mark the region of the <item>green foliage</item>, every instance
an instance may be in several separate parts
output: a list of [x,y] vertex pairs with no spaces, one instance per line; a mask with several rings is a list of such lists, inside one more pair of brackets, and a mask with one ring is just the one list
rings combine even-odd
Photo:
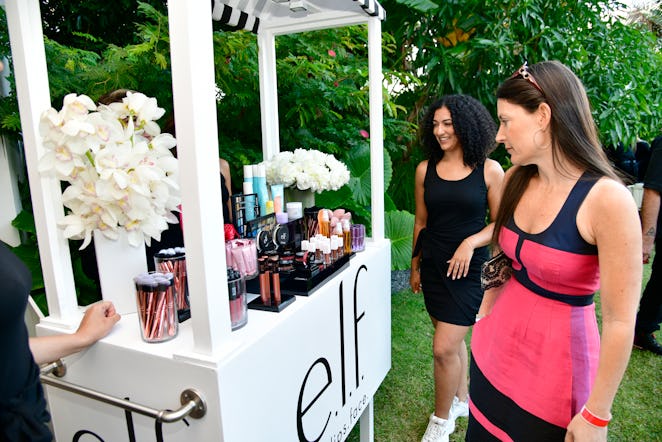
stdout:
[[[12,226],[20,232],[22,237],[21,244],[11,249],[23,262],[31,272],[32,278],[31,294],[44,315],[48,315],[48,308],[45,295],[45,289],[38,246],[34,216],[30,211],[22,210],[12,222]],[[74,244],[70,241],[70,252],[71,256],[77,295],[79,305],[88,305],[99,300],[99,291],[94,281],[87,277],[83,270],[81,255]]]
[[475,0],[444,2],[437,8],[424,14],[403,7],[404,0],[383,0],[383,4],[390,16],[383,26],[401,45],[395,56],[386,62],[389,67],[421,72],[423,86],[401,96],[397,102],[412,111],[411,121],[416,121],[422,109],[434,97],[449,93],[467,93],[476,97],[494,111],[495,103],[494,92],[498,84],[526,60],[532,63],[548,59],[558,59],[569,65],[584,82],[594,109],[594,114],[604,144],[622,141],[628,146],[639,136],[649,140],[658,133],[662,110],[658,91],[662,88],[660,72],[662,58],[656,47],[656,38],[650,33],[624,25],[607,12],[616,8],[616,3],[597,0],[559,3],[549,0],[483,2]]
[[394,210],[385,212],[385,226],[386,236],[391,240],[391,266],[393,270],[404,270],[409,269],[411,265],[414,219],[414,215],[405,211],[398,211]]
[[30,270],[32,275],[32,292],[44,292],[44,283],[42,275],[38,248],[37,247],[37,240],[35,222],[32,213],[25,211],[21,211],[12,222],[12,226],[24,234],[22,244],[12,249],[17,256],[23,261]]
[[[44,34],[50,39],[54,39],[67,46],[84,47],[94,51],[102,51],[107,45],[127,45],[133,42],[133,30],[135,23],[140,17],[138,5],[142,3],[135,0],[115,0],[111,2],[68,0],[40,0]],[[145,2],[159,9],[162,13],[166,13],[166,0],[142,0]]]

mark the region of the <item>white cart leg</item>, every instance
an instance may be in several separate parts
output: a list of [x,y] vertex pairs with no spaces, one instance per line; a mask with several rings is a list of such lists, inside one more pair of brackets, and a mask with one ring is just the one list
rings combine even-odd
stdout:
[[374,442],[374,399],[371,399],[365,408],[360,418],[360,442]]

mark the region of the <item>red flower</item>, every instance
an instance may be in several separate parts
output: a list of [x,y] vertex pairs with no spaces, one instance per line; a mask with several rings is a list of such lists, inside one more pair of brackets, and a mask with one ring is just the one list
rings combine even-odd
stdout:
[[334,50],[330,49],[328,51],[328,55],[332,57],[335,57],[336,56],[336,52]]
[[359,132],[361,136],[362,136],[367,139],[368,138],[370,137],[369,132],[365,131],[367,130],[361,129]]

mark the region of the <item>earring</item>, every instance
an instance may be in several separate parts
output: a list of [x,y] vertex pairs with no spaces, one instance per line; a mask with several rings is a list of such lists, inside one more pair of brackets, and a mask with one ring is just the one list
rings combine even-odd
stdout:
[[[549,144],[545,140],[545,136],[544,134],[546,131],[542,129],[538,129],[533,135],[533,145],[538,149],[542,149],[540,150],[547,148]],[[537,142],[537,138],[540,133],[542,137],[542,142]]]

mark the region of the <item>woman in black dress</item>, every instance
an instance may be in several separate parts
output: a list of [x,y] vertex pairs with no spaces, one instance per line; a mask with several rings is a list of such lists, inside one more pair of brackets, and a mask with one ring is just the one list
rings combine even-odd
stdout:
[[495,146],[496,125],[490,114],[480,102],[466,95],[449,95],[441,98],[430,106],[422,124],[422,142],[429,156],[417,166],[415,177],[416,212],[413,236],[414,246],[410,284],[414,294],[423,291],[426,307],[435,330],[433,340],[435,395],[435,407],[422,442],[446,441],[454,430],[456,417],[468,417],[467,350],[464,340],[469,328],[474,322],[483,294],[480,285],[480,266],[488,257],[487,245],[490,241],[493,225],[486,225],[486,216],[494,217],[498,206],[504,172],[499,163],[486,157]]

